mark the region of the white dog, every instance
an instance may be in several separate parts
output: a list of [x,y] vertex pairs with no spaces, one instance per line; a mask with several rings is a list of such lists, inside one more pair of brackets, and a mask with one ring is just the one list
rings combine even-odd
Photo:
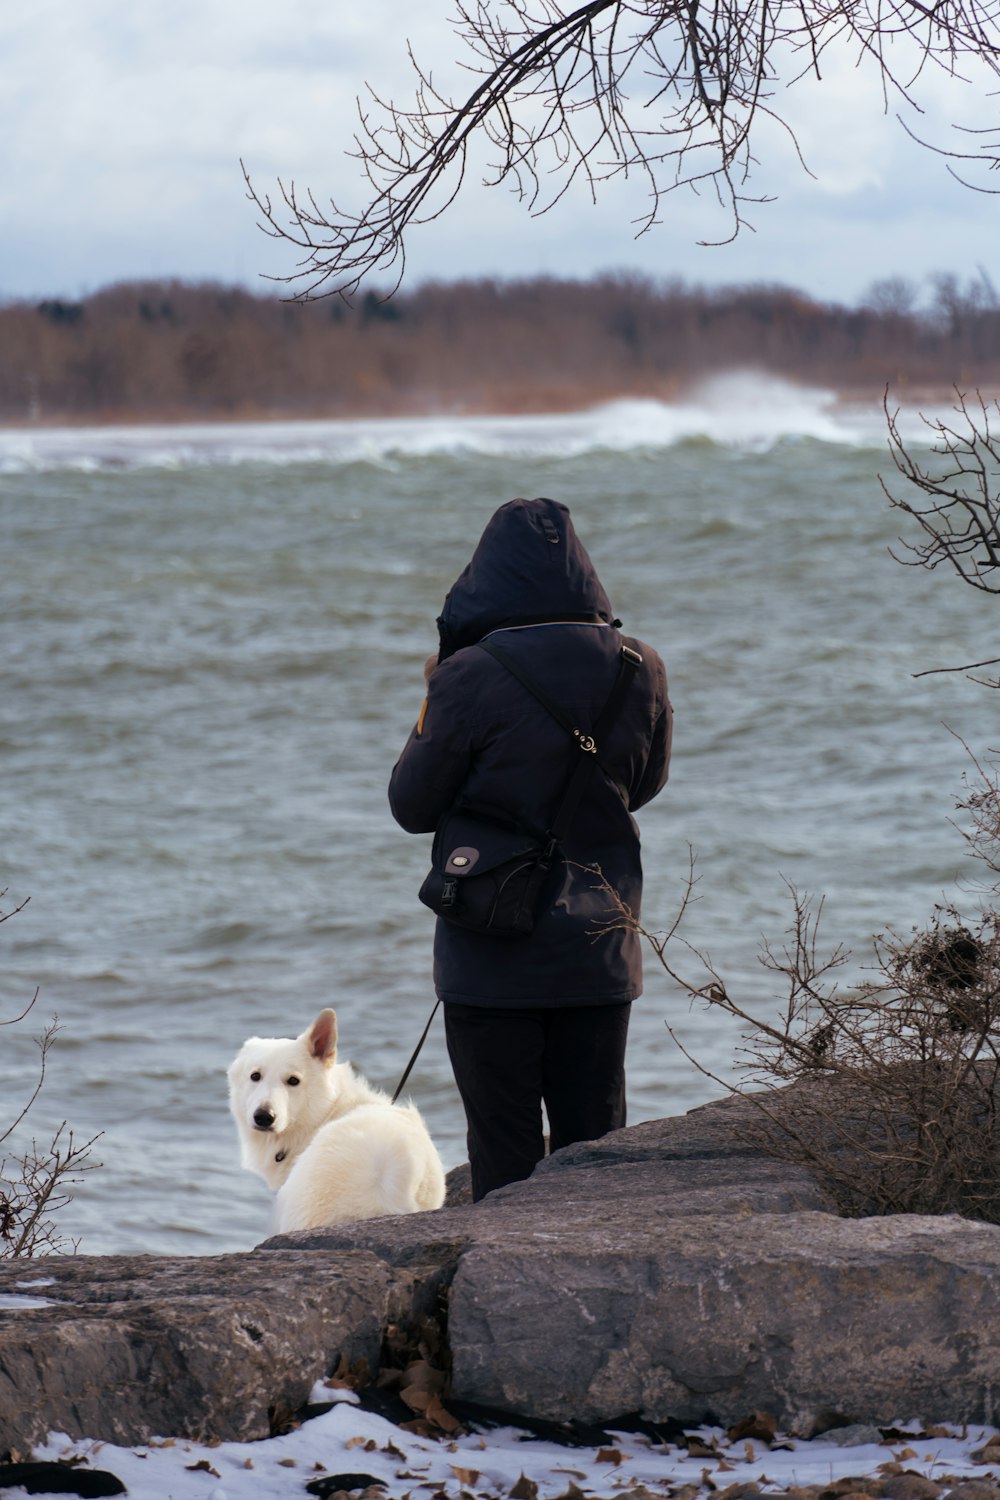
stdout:
[[275,1230],[281,1233],[377,1216],[401,1214],[441,1207],[446,1193],[442,1163],[417,1108],[392,1104],[386,1094],[372,1087],[346,1063],[336,1063],[337,1024],[334,1010],[324,1009],[310,1028],[295,1039],[250,1038],[228,1069],[230,1105],[240,1133],[242,1166],[259,1174],[276,1194]]

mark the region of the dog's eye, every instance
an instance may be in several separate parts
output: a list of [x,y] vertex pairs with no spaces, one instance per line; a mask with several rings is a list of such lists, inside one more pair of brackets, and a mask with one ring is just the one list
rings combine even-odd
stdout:
[[300,1082],[300,1077],[293,1075],[288,1078],[287,1082],[288,1086],[297,1086]]
[[255,1082],[259,1082],[262,1076],[260,1072],[255,1070],[250,1076],[251,1081]]

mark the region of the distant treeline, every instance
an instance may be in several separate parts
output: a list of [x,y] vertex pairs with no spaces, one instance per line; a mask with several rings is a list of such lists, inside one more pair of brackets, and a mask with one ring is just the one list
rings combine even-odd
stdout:
[[918,308],[913,286],[895,277],[874,285],[862,306],[826,304],[784,287],[760,285],[711,290],[620,275],[583,282],[540,278],[507,283],[488,280],[426,285],[384,301],[372,293],[348,305],[334,299],[300,306],[228,286],[175,282],[119,283],[84,299],[0,304],[0,421],[24,421],[336,416],[571,409],[619,396],[673,397],[697,378],[724,370],[754,368],[808,383],[873,393],[889,382],[900,396],[913,389],[1000,384],[1000,305],[986,276],[963,287],[953,276],[937,276],[930,301]]

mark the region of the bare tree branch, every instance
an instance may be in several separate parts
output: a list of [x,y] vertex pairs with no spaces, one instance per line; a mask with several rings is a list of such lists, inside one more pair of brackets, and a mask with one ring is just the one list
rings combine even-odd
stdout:
[[879,0],[874,6],[853,0],[594,0],[567,11],[556,0],[459,0],[454,28],[467,58],[463,65],[481,80],[462,100],[445,96],[410,51],[415,79],[415,97],[408,106],[381,99],[372,88],[361,102],[354,150],[369,188],[368,204],[355,214],[332,200],[323,208],[312,191],[279,179],[276,202],[257,188],[243,165],[247,190],[266,233],[293,246],[300,256],[296,271],[276,279],[305,299],[352,292],[372,273],[405,274],[407,231],[442,214],[461,190],[473,145],[480,139],[494,152],[485,181],[510,187],[534,215],[547,212],[580,178],[593,196],[614,177],[641,177],[648,199],[635,228],[642,235],[659,222],[665,199],[679,187],[709,188],[728,215],[730,239],[746,224],[747,205],[767,201],[747,190],[752,168],[751,136],[760,118],[770,118],[792,133],[773,105],[780,69],[819,78],[822,54],[835,41],[852,43],[875,62],[884,95],[914,103],[913,88],[929,62],[955,76],[966,57],[1000,75],[1000,31],[995,0]]
[[[906,494],[898,494],[880,478],[880,484],[891,505],[916,522],[924,538],[916,543],[900,538],[901,554],[890,548],[890,554],[901,564],[934,570],[943,563],[954,570],[965,583],[982,592],[1000,595],[1000,439],[995,431],[1000,412],[997,402],[988,402],[979,391],[971,399],[956,388],[956,425],[939,418],[920,417],[934,439],[931,460],[917,454],[903,441],[898,424],[899,411],[890,409],[887,390],[884,399],[891,456],[897,472],[910,488]],[[927,669],[914,676],[951,671],[968,671],[997,664],[1000,658],[988,658],[957,667]],[[1000,680],[974,679],[989,687],[1000,687]]]

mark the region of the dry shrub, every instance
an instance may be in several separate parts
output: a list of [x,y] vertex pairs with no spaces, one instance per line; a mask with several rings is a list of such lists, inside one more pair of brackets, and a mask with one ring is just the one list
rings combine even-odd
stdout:
[[[26,1082],[28,1098],[8,1124],[0,1129],[0,1258],[28,1257],[63,1252],[68,1244],[57,1231],[53,1216],[72,1200],[71,1190],[96,1164],[90,1155],[96,1136],[79,1145],[64,1121],[41,1148],[34,1137],[23,1154],[7,1148],[36,1102],[44,1085],[48,1055],[60,1027],[55,1017],[34,1040],[40,1056],[33,1077]],[[0,1027],[15,1026],[27,1020],[38,998],[37,990],[21,1014],[0,1021]],[[26,903],[0,914],[0,924],[17,914]],[[76,1242],[71,1242],[69,1248],[76,1250]],[[0,890],[0,900],[7,893]]]
[[[666,973],[688,994],[736,1019],[742,1029],[741,1082],[734,1086],[718,1078],[674,1038],[698,1070],[753,1107],[740,1111],[739,1133],[766,1154],[808,1168],[831,1193],[843,1214],[955,1213],[1000,1224],[1000,913],[990,907],[969,923],[953,908],[937,908],[929,925],[906,939],[886,934],[874,939],[869,981],[846,989],[837,982],[852,954],[838,946],[823,954],[817,940],[822,907],[792,889],[793,919],[781,946],[764,945],[759,958],[785,991],[775,1015],[755,1015],[736,999],[710,959],[680,938],[679,929],[694,886],[693,860],[685,895],[670,931],[654,934],[640,924],[604,883],[615,910],[607,926],[630,925],[644,937]],[[696,982],[681,972],[673,954],[678,946],[704,971]],[[998,803],[979,792],[977,805],[995,819]],[[988,835],[995,852],[999,822],[992,822]]]

